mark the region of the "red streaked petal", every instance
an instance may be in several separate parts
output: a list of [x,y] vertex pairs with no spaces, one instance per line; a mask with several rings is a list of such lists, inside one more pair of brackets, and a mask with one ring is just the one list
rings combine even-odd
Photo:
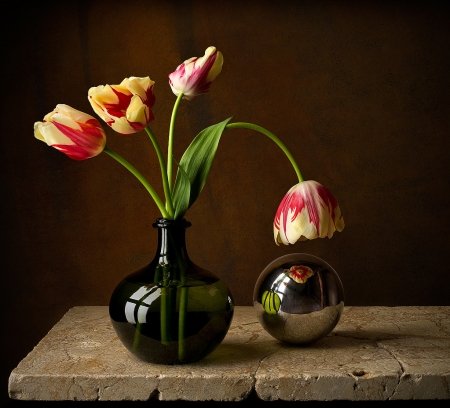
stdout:
[[73,145],[61,145],[55,144],[51,146],[54,147],[63,153],[64,153],[71,159],[80,161],[83,160],[93,157],[94,156],[84,148],[79,146]]

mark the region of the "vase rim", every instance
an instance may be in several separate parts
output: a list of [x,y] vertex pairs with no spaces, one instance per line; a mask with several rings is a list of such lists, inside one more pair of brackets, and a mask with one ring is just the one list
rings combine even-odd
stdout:
[[184,218],[182,219],[173,220],[164,218],[157,218],[155,223],[151,225],[155,228],[163,228],[178,227],[187,228],[191,226],[192,224]]

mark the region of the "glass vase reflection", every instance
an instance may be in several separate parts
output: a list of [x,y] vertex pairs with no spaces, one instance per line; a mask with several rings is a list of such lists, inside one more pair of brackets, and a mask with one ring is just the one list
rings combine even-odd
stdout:
[[320,258],[309,254],[295,253],[282,256],[272,261],[261,273],[255,285],[253,296],[253,303],[259,321],[264,329],[272,336],[280,341],[293,344],[304,344],[313,343],[331,332],[339,321],[344,307],[344,292],[342,283],[336,271],[326,262]]
[[141,360],[158,364],[180,364],[191,363],[201,360],[213,351],[223,340],[230,326],[234,311],[234,306],[231,294],[226,284],[214,274],[193,263],[189,258],[186,250],[185,231],[191,224],[185,220],[177,221],[158,219],[153,226],[158,229],[158,246],[155,257],[150,264],[126,277],[118,285],[111,296],[109,310],[112,324],[119,338],[128,351]]

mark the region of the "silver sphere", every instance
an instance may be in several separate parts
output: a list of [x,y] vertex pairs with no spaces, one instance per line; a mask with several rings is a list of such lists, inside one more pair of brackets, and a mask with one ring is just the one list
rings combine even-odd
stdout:
[[271,262],[262,272],[256,282],[253,295],[253,302],[259,321],[264,329],[272,336],[280,341],[295,344],[305,344],[314,342],[330,333],[339,322],[344,306],[344,293],[342,283],[336,271],[326,262],[320,258],[309,254],[301,253],[294,253],[282,256]]

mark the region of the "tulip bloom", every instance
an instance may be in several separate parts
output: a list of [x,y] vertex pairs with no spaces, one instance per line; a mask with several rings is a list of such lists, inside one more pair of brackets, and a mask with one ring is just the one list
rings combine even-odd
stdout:
[[344,221],[337,201],[331,193],[322,185],[315,181],[304,181],[292,187],[284,197],[279,206],[274,221],[274,238],[277,245],[282,243],[286,245],[293,244],[298,240],[303,240],[326,237],[331,238],[335,230],[342,231],[344,227]]
[[145,128],[154,118],[154,116],[151,110],[155,102],[155,96],[153,92],[154,81],[147,77],[140,78],[136,77],[125,78],[119,85],[102,85],[90,88],[88,92],[88,99],[95,113],[117,132],[124,135],[132,134]]
[[192,100],[199,95],[208,92],[212,82],[222,70],[223,60],[222,55],[215,47],[211,46],[206,49],[204,56],[200,58],[194,57],[187,60],[178,66],[176,70],[169,75],[169,83],[174,94],[178,96],[181,93],[183,93],[183,99]]
[[77,160],[84,160],[95,156],[101,153],[105,147],[106,139],[105,133],[99,121],[93,117],[87,114],[72,108],[67,105],[59,104],[53,111],[45,116],[43,122],[36,122],[34,125],[34,134],[36,138],[42,141],[64,153],[72,159]]

